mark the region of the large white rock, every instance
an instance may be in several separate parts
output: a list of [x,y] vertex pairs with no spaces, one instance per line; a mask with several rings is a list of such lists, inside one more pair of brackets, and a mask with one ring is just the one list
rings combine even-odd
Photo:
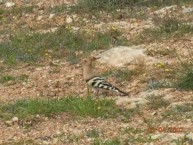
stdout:
[[134,60],[137,57],[143,57],[145,61],[148,60],[152,60],[154,59],[148,56],[143,52],[146,50],[137,46],[130,46],[132,47],[124,46],[119,46],[110,49],[98,55],[101,58],[97,60],[101,63],[105,63],[111,65],[111,66],[120,67],[124,66],[124,64],[127,64]]

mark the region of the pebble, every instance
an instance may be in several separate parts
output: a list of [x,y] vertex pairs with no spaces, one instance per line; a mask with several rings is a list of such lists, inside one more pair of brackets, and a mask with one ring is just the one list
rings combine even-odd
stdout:
[[73,14],[75,15],[72,15],[73,19],[76,19],[78,17],[77,14]]
[[10,2],[6,2],[5,5],[7,7],[13,7],[15,4],[16,3]]
[[42,16],[38,16],[37,19],[38,21],[42,19],[44,17]]
[[67,17],[66,22],[67,23],[69,24],[70,23],[73,21],[71,17]]
[[12,120],[13,123],[15,123],[19,121],[18,117],[13,117]]
[[50,19],[54,18],[55,14],[50,14],[49,16],[49,20]]

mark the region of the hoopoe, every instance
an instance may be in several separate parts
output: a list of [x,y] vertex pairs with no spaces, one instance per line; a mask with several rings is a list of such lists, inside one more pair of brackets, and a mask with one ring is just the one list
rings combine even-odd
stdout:
[[91,87],[95,88],[96,92],[98,93],[100,89],[104,90],[107,90],[119,93],[122,96],[127,96],[128,94],[122,91],[116,87],[107,82],[105,79],[97,75],[94,70],[93,66],[93,62],[97,59],[99,58],[94,57],[90,57],[82,60],[83,74],[84,79],[86,82],[88,86],[87,91],[87,93],[90,93],[89,88],[90,85]]

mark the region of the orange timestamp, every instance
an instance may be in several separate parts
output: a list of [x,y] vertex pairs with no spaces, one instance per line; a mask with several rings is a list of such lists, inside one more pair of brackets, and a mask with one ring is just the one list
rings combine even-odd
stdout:
[[160,132],[161,134],[161,132],[166,133],[179,133],[184,131],[184,128],[182,127],[150,127],[147,129],[148,133]]

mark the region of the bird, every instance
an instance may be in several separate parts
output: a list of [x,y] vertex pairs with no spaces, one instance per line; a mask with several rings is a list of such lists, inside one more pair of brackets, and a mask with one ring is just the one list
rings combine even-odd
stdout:
[[119,94],[121,95],[119,96],[128,96],[128,93],[122,91],[118,88],[114,86],[110,83],[107,81],[102,77],[98,75],[97,74],[95,70],[94,71],[93,62],[98,59],[100,58],[98,57],[90,56],[90,57],[83,59],[81,63],[82,63],[83,71],[83,76],[84,80],[87,84],[88,85],[87,90],[87,94],[90,94],[90,92],[89,88],[91,87],[95,89],[95,93],[98,94],[99,91],[102,90],[106,90],[118,93]]

